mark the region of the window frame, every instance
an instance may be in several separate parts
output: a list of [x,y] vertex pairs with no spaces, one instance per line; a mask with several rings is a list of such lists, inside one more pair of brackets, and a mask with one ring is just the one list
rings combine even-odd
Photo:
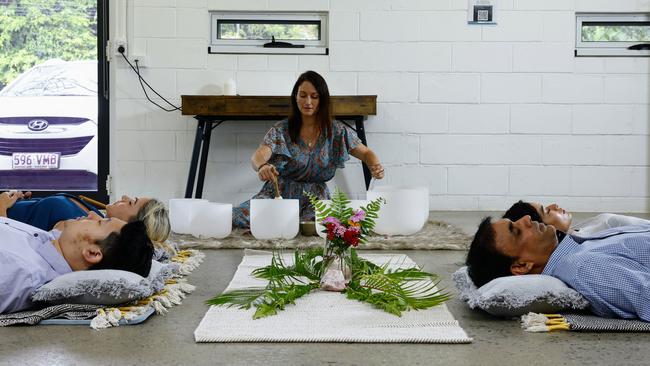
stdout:
[[[207,52],[214,54],[311,54],[328,55],[329,28],[328,24],[329,12],[305,12],[237,11],[210,11],[210,45]],[[293,45],[304,45],[304,48],[263,48],[264,44],[271,40],[239,40],[218,38],[218,25],[220,20],[261,21],[265,21],[290,24],[297,24],[301,22],[319,22],[319,40],[290,40]]]
[[612,23],[612,25],[623,23],[646,23],[650,22],[650,13],[576,13],[575,54],[576,57],[650,57],[650,50],[631,50],[627,47],[641,43],[650,43],[650,42],[613,42],[609,41],[595,42],[582,41],[582,33],[583,23],[590,23],[594,22],[603,23]]
[[[110,161],[109,148],[110,124],[109,83],[110,77],[108,60],[106,56],[108,51],[109,21],[109,0],[96,0],[97,22],[97,35],[96,39],[97,53],[97,97],[98,109],[97,124],[98,124],[96,137],[98,142],[97,161],[97,189],[81,191],[75,190],[67,190],[63,192],[75,195],[82,195],[91,198],[100,202],[108,202],[110,198]],[[32,197],[36,198],[45,197],[62,192],[61,190],[32,190]]]

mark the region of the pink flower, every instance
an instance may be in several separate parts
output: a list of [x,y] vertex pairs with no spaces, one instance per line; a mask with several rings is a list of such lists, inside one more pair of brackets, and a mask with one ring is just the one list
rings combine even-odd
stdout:
[[336,225],[340,225],[340,221],[334,217],[330,216],[328,216],[328,217],[324,219],[322,223],[325,225],[329,223]]
[[346,231],[346,227],[341,225],[340,225],[336,227],[335,230],[336,235],[340,237],[343,237]]
[[359,222],[365,219],[365,211],[361,210],[358,210],[351,216],[350,221],[355,222]]

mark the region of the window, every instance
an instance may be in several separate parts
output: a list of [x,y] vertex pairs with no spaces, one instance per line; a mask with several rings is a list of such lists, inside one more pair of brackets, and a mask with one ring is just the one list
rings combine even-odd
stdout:
[[603,14],[595,13],[591,14],[576,14],[576,56],[650,56],[650,14]]
[[0,60],[0,169],[0,191],[13,189],[34,191],[34,197],[63,191],[84,194],[102,202],[108,199],[106,184],[109,172],[107,67],[105,60],[108,0],[60,1],[8,1],[0,0],[0,25],[2,56]]
[[271,54],[328,54],[328,14],[324,12],[314,13],[295,12],[291,13],[283,12],[211,12],[211,45],[209,49],[209,53],[248,53]]

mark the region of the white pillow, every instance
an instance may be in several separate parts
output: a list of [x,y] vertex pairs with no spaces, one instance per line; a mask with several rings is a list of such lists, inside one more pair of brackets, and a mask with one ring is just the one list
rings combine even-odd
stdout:
[[50,304],[81,304],[114,305],[126,303],[138,299],[146,298],[163,289],[165,280],[171,277],[178,272],[179,265],[175,263],[163,264],[154,260],[148,277],[145,278],[135,273],[119,270],[98,270],[76,271],[58,277],[37,289],[32,295],[32,302],[44,302]]
[[466,265],[457,271],[451,276],[460,292],[459,298],[464,301],[473,309],[477,307],[495,316],[508,317],[516,317],[530,312],[541,313],[553,313],[569,309],[577,310],[586,308],[590,305],[584,297],[555,277],[544,275],[524,275],[503,277],[497,278],[477,289],[468,274]]

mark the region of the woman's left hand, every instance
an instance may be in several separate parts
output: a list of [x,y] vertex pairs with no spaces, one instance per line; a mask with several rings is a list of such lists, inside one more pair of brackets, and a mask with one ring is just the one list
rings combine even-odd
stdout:
[[378,179],[382,179],[384,176],[384,170],[383,166],[379,163],[378,164],[370,165],[369,166],[370,171],[373,178]]

